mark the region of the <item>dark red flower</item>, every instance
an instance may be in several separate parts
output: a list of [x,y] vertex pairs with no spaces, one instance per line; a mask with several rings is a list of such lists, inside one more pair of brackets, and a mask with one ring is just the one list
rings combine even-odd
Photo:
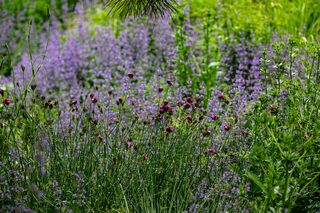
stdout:
[[173,114],[173,110],[172,106],[168,105],[167,108],[168,113],[171,115]]
[[182,106],[186,103],[184,102],[180,100],[176,102],[179,106]]
[[220,116],[215,114],[214,114],[210,117],[214,120],[219,120],[220,118]]
[[182,105],[186,108],[189,108],[193,106],[189,103],[185,103]]
[[249,135],[249,132],[245,129],[244,129],[240,132],[244,135]]
[[134,143],[133,142],[129,140],[128,142],[127,140],[127,144],[128,148],[132,148],[134,145]]
[[276,109],[279,107],[275,105],[274,105],[270,106],[270,108],[271,110]]
[[128,76],[131,80],[134,76],[134,75],[130,70],[128,73]]
[[118,97],[116,101],[116,104],[119,105],[123,103],[123,99],[120,97]]
[[223,100],[225,100],[225,96],[222,92],[219,96],[218,94],[218,99]]
[[231,128],[231,126],[227,124],[223,125],[223,127],[225,131],[229,131]]
[[163,105],[161,105],[160,108],[160,114],[162,114],[166,111],[167,107]]
[[173,132],[174,128],[173,126],[169,126],[167,127],[166,128],[166,132],[171,133]]
[[172,106],[166,104],[168,104],[168,101],[164,101],[164,102],[160,107],[160,114],[162,114],[166,112],[167,112],[172,115],[173,114],[173,110]]
[[192,122],[192,118],[193,119],[191,115],[190,115],[186,117],[188,121]]
[[160,86],[158,89],[158,91],[160,94],[163,90],[163,87]]
[[4,98],[2,101],[3,104],[8,105],[12,102],[11,101],[9,98]]
[[199,96],[197,96],[196,99],[197,102],[201,101],[205,98],[201,95]]
[[271,111],[276,111],[274,110],[278,109],[278,106],[274,105],[272,105],[269,107]]
[[216,150],[212,147],[208,149],[207,152],[214,154],[216,154]]
[[94,98],[91,98],[92,103],[97,103],[98,102],[97,98],[93,97]]
[[191,97],[187,97],[186,100],[188,103],[194,103],[195,101],[195,99]]
[[144,154],[143,158],[144,160],[148,160],[149,158],[148,154]]

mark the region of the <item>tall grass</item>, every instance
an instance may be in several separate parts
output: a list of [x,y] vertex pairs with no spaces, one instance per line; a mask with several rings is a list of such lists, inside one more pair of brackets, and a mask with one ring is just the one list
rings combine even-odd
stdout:
[[[35,51],[30,47],[18,65],[10,63],[12,75],[1,80],[0,99],[0,211],[7,212],[260,212],[317,212],[320,208],[319,140],[320,136],[319,99],[320,55],[316,32],[317,20],[313,20],[309,27],[303,28],[314,12],[310,9],[305,9],[306,16],[287,25],[280,17],[288,18],[290,9],[301,8],[293,14],[300,14],[304,5],[282,0],[273,5],[268,1],[249,1],[227,2],[202,1],[195,8],[196,1],[191,1],[169,20],[150,20],[102,21],[100,16],[84,12],[77,13],[66,31],[49,23],[50,33],[41,43],[41,48]],[[257,9],[244,20],[244,10],[250,8]],[[211,5],[218,10],[212,11],[202,8]],[[316,1],[308,1],[304,4],[308,6]],[[268,12],[274,15],[261,18]],[[29,33],[29,44],[33,41]]]

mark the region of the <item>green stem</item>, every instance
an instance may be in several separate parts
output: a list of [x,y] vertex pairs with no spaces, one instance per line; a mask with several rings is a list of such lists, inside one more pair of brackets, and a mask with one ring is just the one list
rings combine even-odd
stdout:
[[288,184],[289,180],[289,164],[288,160],[286,160],[286,164],[285,167],[286,171],[285,178],[285,190],[283,196],[283,200],[282,198],[283,202],[283,207],[285,210],[285,206],[287,205],[285,205],[287,193]]

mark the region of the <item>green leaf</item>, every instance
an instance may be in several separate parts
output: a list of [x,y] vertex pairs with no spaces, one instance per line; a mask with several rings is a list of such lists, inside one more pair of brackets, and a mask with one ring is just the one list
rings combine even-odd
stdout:
[[263,192],[263,193],[268,194],[267,189],[264,185],[259,179],[256,175],[250,172],[248,172],[247,171],[246,176],[254,182]]
[[216,67],[220,65],[220,63],[218,62],[211,62],[209,65],[209,67]]

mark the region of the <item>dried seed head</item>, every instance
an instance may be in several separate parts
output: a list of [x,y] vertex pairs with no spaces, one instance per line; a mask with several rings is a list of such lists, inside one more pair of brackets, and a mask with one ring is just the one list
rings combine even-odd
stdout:
[[21,69],[23,73],[25,70],[25,66],[23,65],[21,65]]
[[123,99],[120,97],[118,97],[116,101],[117,106],[118,105],[122,105],[123,103]]
[[173,86],[174,84],[172,81],[168,80],[167,79],[167,83],[169,86]]

